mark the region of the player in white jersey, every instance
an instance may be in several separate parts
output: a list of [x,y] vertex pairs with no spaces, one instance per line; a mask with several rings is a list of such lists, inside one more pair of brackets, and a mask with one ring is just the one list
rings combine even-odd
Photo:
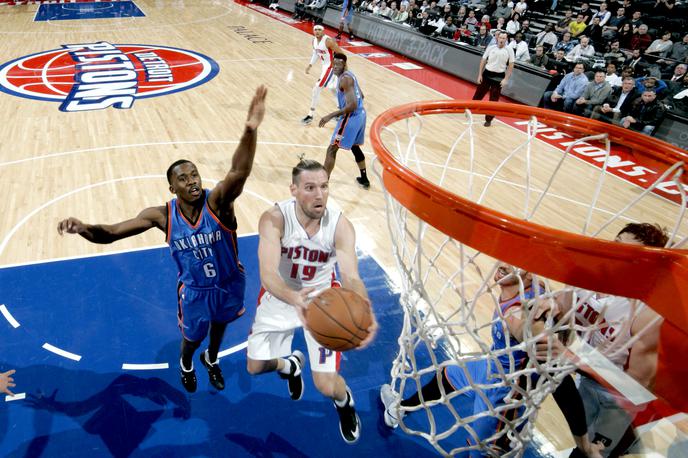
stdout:
[[301,121],[304,125],[311,124],[319,98],[321,90],[325,87],[335,91],[336,87],[337,78],[333,71],[333,57],[334,53],[344,53],[334,39],[325,35],[323,25],[316,25],[312,28],[314,37],[312,43],[313,53],[309,65],[305,68],[308,75],[312,67],[319,60],[322,65],[321,73],[312,90],[312,99],[309,112]]
[[[556,307],[563,313],[575,307],[576,324],[586,331],[579,333],[586,343],[600,352],[611,362],[646,388],[652,390],[656,373],[659,335],[662,318],[645,304],[620,297],[602,295],[583,290],[574,290],[556,296]],[[624,452],[628,445],[618,445],[638,410],[621,396],[607,389],[590,376],[582,373],[579,390],[584,403],[589,434],[593,442],[600,442],[604,444],[603,456],[616,456]],[[616,236],[615,241],[625,243],[658,247],[664,247],[668,240],[666,233],[659,226],[646,223],[628,223]]]
[[[290,397],[294,400],[301,399],[303,391],[302,369],[306,358],[300,351],[292,351],[291,345],[294,331],[303,325],[303,310],[307,308],[313,294],[334,284],[335,268],[338,264],[342,285],[367,298],[367,291],[359,275],[355,246],[355,231],[349,220],[339,212],[327,207],[328,193],[328,175],[321,163],[311,160],[302,160],[292,171],[291,199],[279,203],[263,214],[259,222],[259,245],[258,252],[262,287],[255,319],[248,341],[247,371],[252,374],[277,371],[281,377],[287,380]],[[304,329],[314,385],[323,395],[333,400],[339,416],[340,433],[347,443],[355,443],[360,435],[360,421],[354,407],[352,393],[338,372],[341,353],[324,348]],[[369,336],[362,344],[367,345],[376,333],[377,325],[373,319]]]

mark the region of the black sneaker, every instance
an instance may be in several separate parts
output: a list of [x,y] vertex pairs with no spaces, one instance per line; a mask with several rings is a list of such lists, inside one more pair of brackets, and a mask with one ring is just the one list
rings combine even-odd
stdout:
[[197,390],[197,381],[195,369],[192,368],[190,371],[186,371],[183,367],[180,367],[181,382],[187,392],[192,393]]
[[359,440],[361,427],[360,424],[360,419],[355,409],[354,401],[349,388],[347,387],[348,404],[344,407],[340,407],[335,403],[336,410],[339,416],[339,428],[342,437],[347,444],[354,444]]
[[224,390],[225,384],[221,369],[219,365],[219,360],[212,364],[208,362],[207,357],[207,350],[200,354],[200,359],[203,366],[207,369],[209,378],[211,385],[219,391]]
[[491,120],[485,120],[484,124],[482,124],[486,127],[490,127],[492,122]]
[[339,34],[336,34],[335,39],[337,40],[341,40],[341,33],[337,33]]
[[312,123],[313,119],[314,118],[310,115],[306,115],[301,121],[302,124],[304,125],[308,125]]
[[370,188],[370,183],[368,179],[367,178],[365,179],[361,177],[356,177],[356,181],[361,188],[366,189],[366,190]]
[[286,359],[291,362],[291,374],[285,374],[279,373],[280,378],[288,380],[288,389],[291,399],[297,401],[301,399],[304,391],[304,385],[302,375],[302,370],[305,359],[303,353],[297,350],[295,351]]

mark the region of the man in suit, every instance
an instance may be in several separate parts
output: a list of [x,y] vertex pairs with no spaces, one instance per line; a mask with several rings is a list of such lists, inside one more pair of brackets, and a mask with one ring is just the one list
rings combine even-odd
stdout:
[[591,115],[591,119],[598,120],[609,123],[617,123],[619,119],[627,116],[631,109],[633,101],[638,97],[638,92],[635,86],[635,80],[631,77],[624,77],[621,87],[615,87],[612,92],[602,104],[594,108]]

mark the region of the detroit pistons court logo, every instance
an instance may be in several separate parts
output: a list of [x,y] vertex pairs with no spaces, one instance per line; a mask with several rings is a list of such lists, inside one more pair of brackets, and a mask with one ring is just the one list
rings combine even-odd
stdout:
[[219,71],[219,67],[215,61],[201,54],[182,49],[153,45],[99,43],[62,45],[62,48],[43,52],[19,58],[0,66],[0,91],[16,96],[45,101],[59,102],[61,112],[80,112],[110,108],[129,109],[137,99],[160,96],[186,90],[205,83],[215,77]]

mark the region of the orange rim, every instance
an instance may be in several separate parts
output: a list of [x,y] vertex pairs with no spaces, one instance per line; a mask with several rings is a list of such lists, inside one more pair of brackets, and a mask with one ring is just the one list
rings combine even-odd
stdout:
[[563,113],[515,104],[489,102],[448,100],[412,103],[389,109],[376,118],[371,128],[371,142],[382,167],[382,177],[385,188],[398,202],[414,214],[445,234],[488,255],[554,280],[592,290],[642,300],[680,329],[688,329],[688,250],[663,249],[623,244],[575,234],[525,221],[485,207],[458,196],[420,177],[400,163],[381,141],[381,132],[384,127],[417,114],[424,115],[464,112],[467,108],[473,113],[526,119],[534,115],[543,122],[588,136],[594,130],[607,132],[611,141],[629,148],[633,154],[668,166],[680,161],[688,162],[688,155],[685,151],[654,138],[611,125]]

